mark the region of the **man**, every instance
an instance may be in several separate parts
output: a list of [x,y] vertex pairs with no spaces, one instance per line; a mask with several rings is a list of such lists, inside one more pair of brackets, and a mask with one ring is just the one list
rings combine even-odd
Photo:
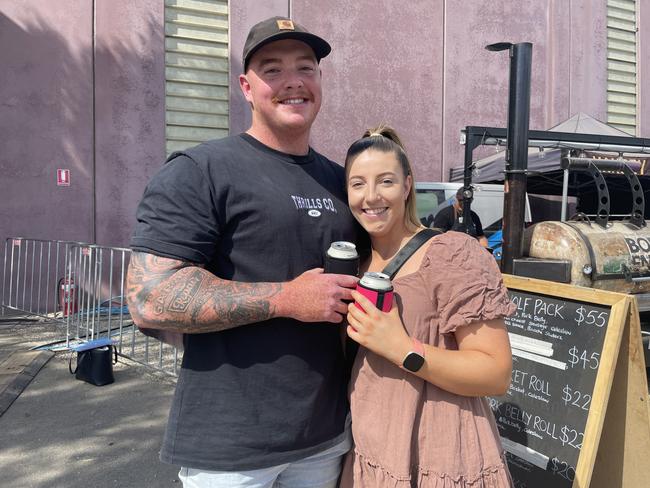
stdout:
[[321,105],[321,74],[319,60],[330,53],[329,43],[287,18],[276,17],[256,24],[249,33],[243,52],[244,73],[239,78],[241,89],[252,110],[252,126],[243,134],[212,141],[173,155],[147,187],[137,212],[138,221],[132,242],[133,254],[128,273],[128,301],[137,326],[184,332],[184,356],[161,454],[162,461],[182,465],[179,475],[185,487],[272,487],[274,483],[288,487],[335,487],[342,457],[350,447],[344,361],[339,328],[357,278],[322,273],[323,256],[332,241],[356,239],[357,228],[346,204],[343,168],[309,148],[310,129]]
[[[463,206],[464,199],[463,190],[463,186],[457,191],[455,200],[453,204],[444,208],[437,213],[434,219],[433,226],[444,231],[455,230],[462,230]],[[471,221],[469,225],[468,233],[476,238],[483,247],[488,247],[488,241],[484,233],[479,216],[475,212],[471,210]]]

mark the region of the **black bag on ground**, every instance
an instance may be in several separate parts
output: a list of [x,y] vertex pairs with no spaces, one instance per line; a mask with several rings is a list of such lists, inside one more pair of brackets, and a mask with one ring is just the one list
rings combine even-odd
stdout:
[[73,371],[72,366],[73,354],[69,360],[69,370],[71,374],[75,374],[76,379],[84,381],[97,386],[102,386],[114,382],[113,365],[117,363],[117,352],[110,339],[99,339],[77,346],[73,348],[76,353],[76,367]]

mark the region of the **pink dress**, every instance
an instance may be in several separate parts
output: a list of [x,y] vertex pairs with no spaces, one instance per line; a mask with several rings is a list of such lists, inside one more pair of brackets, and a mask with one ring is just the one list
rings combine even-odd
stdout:
[[[380,488],[500,488],[512,485],[493,415],[485,399],[481,397],[466,397],[451,393],[423,380],[364,348],[360,348],[354,364],[350,388],[352,425],[355,447],[346,458],[340,487]],[[479,320],[488,320],[509,315],[514,311],[494,258],[472,238],[458,232],[448,232],[432,239],[418,271],[393,280],[402,319],[409,334],[424,343],[447,349],[458,349],[453,332],[458,328]]]

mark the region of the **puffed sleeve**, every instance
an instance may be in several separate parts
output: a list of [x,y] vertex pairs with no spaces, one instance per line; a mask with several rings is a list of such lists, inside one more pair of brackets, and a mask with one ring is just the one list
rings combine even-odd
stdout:
[[510,300],[499,269],[493,256],[478,244],[477,240],[465,234],[451,231],[433,240],[424,262],[425,279],[430,285],[431,298],[438,310],[440,321],[439,333],[452,333],[459,327],[481,320],[490,320],[511,315],[517,309]]

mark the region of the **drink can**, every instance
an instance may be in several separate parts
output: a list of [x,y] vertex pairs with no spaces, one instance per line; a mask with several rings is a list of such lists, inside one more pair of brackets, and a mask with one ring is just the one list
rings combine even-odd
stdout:
[[[391,309],[393,297],[393,287],[389,276],[385,274],[377,272],[366,272],[357,285],[357,291],[374,303],[376,307],[386,313]],[[363,308],[357,303],[354,304],[363,311]]]
[[357,276],[359,272],[359,256],[357,252],[355,244],[345,241],[337,241],[332,243],[326,253],[324,269],[325,273],[343,274]]

